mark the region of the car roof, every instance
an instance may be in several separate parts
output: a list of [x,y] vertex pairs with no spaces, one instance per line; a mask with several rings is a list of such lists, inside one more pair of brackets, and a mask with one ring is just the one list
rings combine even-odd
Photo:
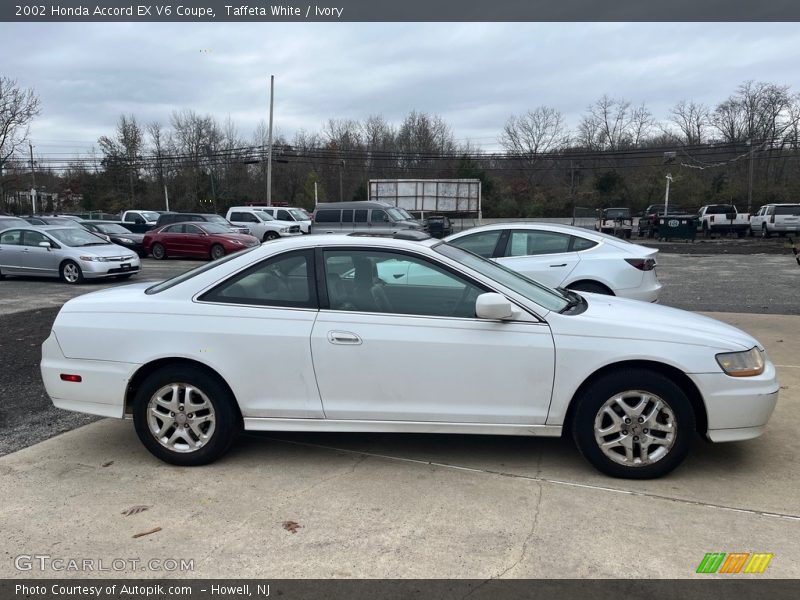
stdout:
[[377,201],[347,201],[345,202],[340,202],[318,203],[315,208],[315,211],[321,209],[365,209],[376,208],[380,209],[391,208],[399,208],[388,203]]
[[540,222],[509,222],[505,223],[498,223],[483,225],[461,231],[452,237],[459,236],[466,233],[473,233],[483,231],[489,231],[509,229],[521,230],[534,228],[546,231],[551,231],[584,236],[586,237],[604,239],[604,236],[600,236],[595,232],[585,228],[564,224]]

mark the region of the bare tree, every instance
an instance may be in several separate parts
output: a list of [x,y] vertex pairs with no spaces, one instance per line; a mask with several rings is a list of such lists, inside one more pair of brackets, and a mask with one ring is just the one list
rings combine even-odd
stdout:
[[792,112],[793,98],[789,93],[789,87],[763,82],[746,81],[739,86],[736,92],[717,106],[712,117],[712,123],[726,142],[738,142],[749,140],[773,143],[780,139],[785,132],[791,128],[796,119]]
[[32,89],[22,89],[16,81],[6,77],[0,77],[0,200],[5,206],[5,192],[3,184],[3,174],[7,163],[12,160],[19,149],[25,145],[28,140],[30,122],[40,113],[40,101]]
[[669,120],[679,129],[681,142],[687,145],[698,145],[703,143],[706,139],[706,133],[709,126],[710,115],[708,107],[701,103],[695,103],[694,101],[680,100],[670,111],[670,115]]
[[552,107],[541,106],[522,115],[512,115],[506,123],[499,139],[500,143],[508,153],[525,158],[532,164],[538,161],[539,155],[561,149],[569,143],[569,136],[562,113]]
[[628,145],[631,136],[629,130],[631,122],[630,107],[630,102],[623,99],[614,99],[605,95],[587,108],[587,113],[583,117],[579,126],[578,135],[581,144],[593,150],[615,150]]

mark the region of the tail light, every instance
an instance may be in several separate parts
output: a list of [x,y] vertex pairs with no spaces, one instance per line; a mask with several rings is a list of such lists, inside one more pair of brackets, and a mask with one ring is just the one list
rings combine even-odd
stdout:
[[770,218],[770,223],[774,224],[775,222],[775,215],[773,214]]
[[715,215],[711,215],[709,220],[711,221],[709,222],[714,222],[715,217],[713,216]]
[[656,260],[652,258],[642,259],[626,258],[625,261],[632,266],[637,269],[643,271],[649,271],[653,270],[656,266]]

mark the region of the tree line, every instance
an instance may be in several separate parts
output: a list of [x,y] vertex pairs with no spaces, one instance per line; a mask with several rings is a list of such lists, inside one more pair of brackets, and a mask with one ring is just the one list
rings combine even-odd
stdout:
[[[747,80],[715,106],[684,99],[673,105],[664,119],[657,120],[646,105],[605,95],[589,104],[573,128],[555,107],[541,106],[509,117],[496,138],[502,152],[486,153],[473,143],[458,140],[453,129],[441,116],[412,110],[397,125],[376,114],[360,120],[331,118],[316,132],[298,131],[291,137],[277,136],[272,143],[272,200],[312,209],[316,201],[366,199],[368,180],[387,178],[480,178],[485,217],[565,216],[578,207],[628,206],[636,210],[663,200],[666,173],[672,174],[670,201],[688,208],[712,202],[735,203],[744,211],[751,196],[754,209],[765,202],[797,202],[800,196],[800,96],[785,85]],[[36,179],[62,198],[80,197],[82,209],[115,212],[127,208],[164,209],[167,194],[171,209],[222,212],[232,205],[266,200],[268,129],[263,121],[249,138],[242,135],[234,122],[184,109],[173,111],[166,121],[142,123],[135,115],[120,115],[114,131],[98,139],[96,153],[67,160],[37,154]],[[30,189],[31,170],[26,158],[29,125],[41,110],[37,95],[5,77],[0,82],[0,210],[18,212],[30,209],[15,202],[17,191]]]

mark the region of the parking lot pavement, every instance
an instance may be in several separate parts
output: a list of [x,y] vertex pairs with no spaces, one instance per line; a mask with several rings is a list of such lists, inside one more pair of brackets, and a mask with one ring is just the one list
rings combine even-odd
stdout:
[[8,314],[52,307],[58,307],[71,298],[87,293],[109,287],[144,281],[161,281],[207,262],[202,260],[174,260],[158,261],[151,259],[142,259],[142,271],[126,281],[108,280],[89,280],[79,285],[69,285],[52,278],[9,277],[0,282],[0,315]]
[[[194,560],[194,571],[169,573],[175,576],[214,577],[433,577],[446,578],[539,577],[690,578],[707,552],[767,552],[775,555],[762,577],[800,578],[800,470],[800,443],[796,434],[800,423],[800,339],[790,333],[800,330],[799,316],[715,314],[760,338],[778,368],[782,389],[777,409],[763,437],[746,442],[714,445],[698,440],[687,462],[666,478],[641,482],[610,479],[595,473],[566,440],[483,436],[343,434],[269,434],[245,436],[229,455],[213,465],[195,469],[171,467],[154,459],[140,446],[130,422],[103,420],[0,458],[0,528],[3,532],[0,577],[58,577],[62,572],[16,571],[13,558],[21,554],[47,554],[54,557]],[[122,576],[159,577],[165,573],[128,570]],[[149,508],[129,517],[120,513],[136,504]],[[294,534],[283,526],[290,520],[300,525]],[[161,529],[138,539],[134,534]]]

